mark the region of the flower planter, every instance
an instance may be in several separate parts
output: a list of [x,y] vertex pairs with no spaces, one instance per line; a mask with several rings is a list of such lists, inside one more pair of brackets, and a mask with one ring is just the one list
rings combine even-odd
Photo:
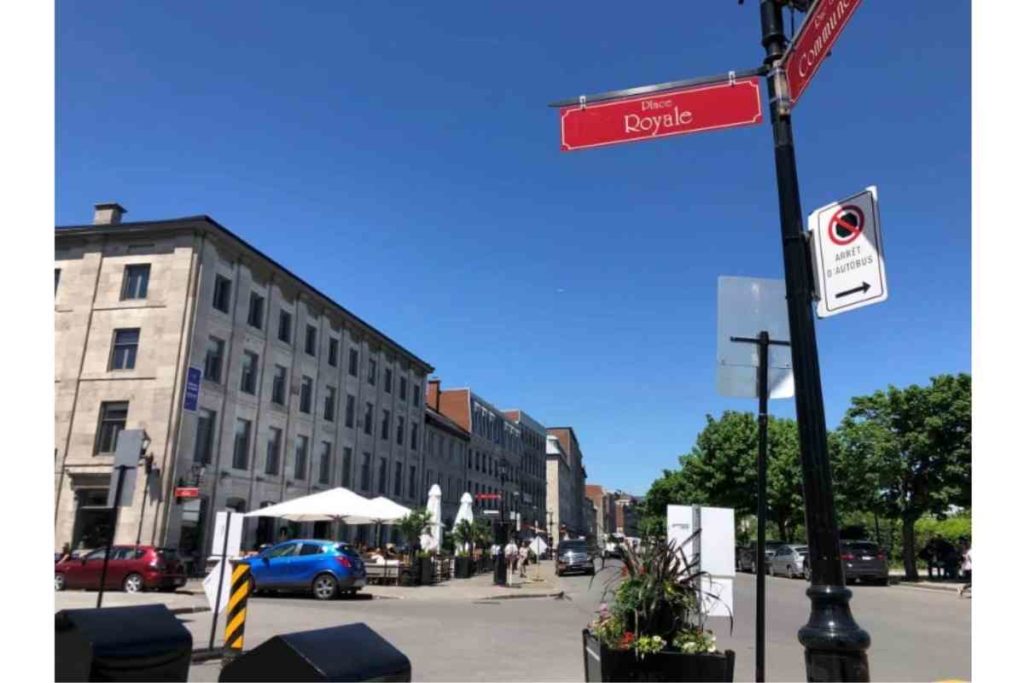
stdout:
[[664,651],[639,657],[633,650],[623,651],[611,650],[586,629],[582,631],[585,681],[632,681],[733,682],[735,655],[731,650],[721,653],[688,654]]
[[417,558],[418,567],[419,583],[421,585],[433,585],[435,577],[433,559],[430,557],[424,557],[422,558]]
[[471,557],[455,557],[455,579],[461,579],[470,578],[473,574],[473,561]]

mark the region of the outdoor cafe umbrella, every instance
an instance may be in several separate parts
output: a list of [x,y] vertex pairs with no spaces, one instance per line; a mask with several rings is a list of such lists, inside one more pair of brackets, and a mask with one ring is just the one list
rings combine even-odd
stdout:
[[[474,520],[472,508],[473,500],[472,494],[465,492],[460,500],[460,506],[454,521],[454,527],[457,527],[461,521],[465,520],[472,524]],[[463,544],[463,550],[468,551],[470,544],[468,541]]]
[[428,494],[427,511],[431,519],[428,525],[429,538],[427,535],[421,536],[421,546],[428,551],[435,551],[440,549],[441,545],[443,530],[441,523],[441,504],[442,494],[440,486],[437,483],[431,486]]
[[371,501],[342,486],[328,490],[297,498],[246,513],[244,517],[275,517],[297,522],[330,521],[338,520],[348,522],[349,518],[372,510]]

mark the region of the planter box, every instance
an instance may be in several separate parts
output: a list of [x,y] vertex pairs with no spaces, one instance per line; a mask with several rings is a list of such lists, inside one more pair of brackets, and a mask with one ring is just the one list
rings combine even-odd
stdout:
[[417,562],[419,566],[419,585],[433,585],[435,577],[433,558],[427,557],[425,558],[417,558]]
[[472,558],[466,557],[455,557],[455,578],[458,579],[470,578],[473,574],[473,562]]
[[724,653],[686,654],[675,652],[648,654],[641,659],[632,651],[622,651],[610,650],[585,628],[582,633],[585,676],[585,681],[671,681],[694,682],[702,681],[731,683],[733,679],[735,656],[734,651],[728,650]]

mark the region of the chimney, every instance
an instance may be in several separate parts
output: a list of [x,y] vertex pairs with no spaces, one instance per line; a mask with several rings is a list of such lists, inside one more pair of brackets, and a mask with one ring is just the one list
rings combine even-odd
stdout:
[[121,223],[122,216],[126,213],[126,209],[117,203],[102,203],[94,205],[94,212],[93,225],[113,225]]
[[440,412],[440,391],[441,378],[430,378],[428,381],[427,402],[436,412]]

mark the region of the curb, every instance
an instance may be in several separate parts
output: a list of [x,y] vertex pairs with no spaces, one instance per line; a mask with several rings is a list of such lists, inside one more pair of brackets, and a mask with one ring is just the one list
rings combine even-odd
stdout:
[[169,610],[172,614],[176,615],[181,614],[186,614],[206,612],[210,611],[210,607],[196,606],[191,607],[185,607],[173,608]]
[[486,596],[479,598],[474,598],[480,600],[499,600],[518,599],[541,598],[559,598],[564,597],[564,591],[557,591],[559,592],[547,593],[507,594],[492,596]]
[[905,582],[901,581],[890,585],[895,586],[936,591],[941,591],[953,593],[957,593],[960,586],[952,584],[934,584],[910,582]]
[[223,648],[217,647],[211,649],[205,648],[193,649],[191,656],[191,661],[199,663],[223,658]]

